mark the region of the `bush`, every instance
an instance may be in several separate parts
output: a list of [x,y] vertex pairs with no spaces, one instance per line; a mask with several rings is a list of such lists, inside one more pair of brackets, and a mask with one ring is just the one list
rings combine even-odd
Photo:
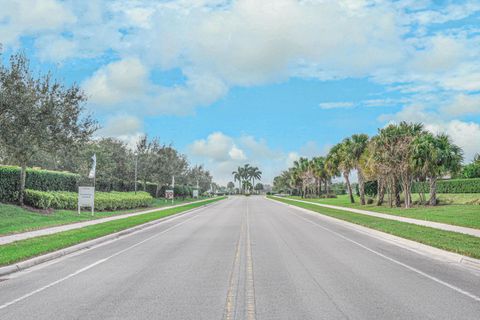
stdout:
[[[76,191],[79,179],[79,175],[67,172],[61,172],[36,169],[27,169],[26,174],[26,189],[42,191]],[[18,200],[18,194],[20,179],[20,168],[15,166],[0,166],[0,202],[13,202]]]
[[[134,192],[95,192],[95,210],[99,211],[110,210],[129,209],[149,206],[153,199],[151,195],[140,190],[136,195]],[[74,192],[55,191],[51,192],[46,192],[27,189],[25,193],[25,200],[27,204],[33,207],[44,209],[50,208],[61,209],[76,210],[78,202],[78,194]]]
[[[437,193],[480,193],[480,178],[476,178],[474,179],[462,179],[440,180],[437,181]],[[412,187],[412,192],[415,193],[421,192],[426,193],[430,192],[429,182],[415,182]]]
[[[374,197],[377,195],[378,191],[378,182],[375,180],[371,180],[373,181],[365,181],[364,185],[365,195],[372,197]],[[357,196],[360,196],[359,187],[358,183],[355,187],[356,192]]]
[[52,203],[54,202],[54,196],[48,192],[33,190],[28,189],[26,190],[25,191],[25,204],[26,204],[33,207],[41,209],[48,209],[52,207]]

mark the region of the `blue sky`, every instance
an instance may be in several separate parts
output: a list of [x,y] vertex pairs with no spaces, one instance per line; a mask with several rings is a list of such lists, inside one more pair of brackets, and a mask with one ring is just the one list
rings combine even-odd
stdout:
[[299,157],[325,154],[332,145],[349,135],[361,132],[372,135],[385,124],[402,120],[423,122],[428,130],[447,133],[464,149],[467,162],[480,148],[480,1],[282,0],[203,0],[147,1],[0,0],[0,41],[4,48],[4,58],[16,50],[24,50],[32,60],[32,68],[41,71],[52,70],[57,77],[69,83],[78,82],[90,97],[87,106],[103,126],[97,136],[114,136],[131,145],[143,134],[160,137],[164,143],[172,143],[196,163],[204,163],[219,183],[226,183],[235,167],[247,162],[257,165],[264,171],[264,182],[268,182]]

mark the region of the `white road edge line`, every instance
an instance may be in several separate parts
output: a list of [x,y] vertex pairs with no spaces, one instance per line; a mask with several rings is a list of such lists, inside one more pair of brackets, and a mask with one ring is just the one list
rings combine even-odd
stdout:
[[4,304],[0,306],[0,310],[7,308],[7,307],[26,299],[49,288],[54,286],[71,278],[86,271],[107,261],[114,257],[115,257],[144,243],[169,231],[174,229],[183,224],[189,221],[198,217],[200,217],[197,215],[191,217],[186,220],[166,229],[163,231],[145,239],[137,243],[119,251],[105,258],[99,260],[70,274],[64,277],[42,287]]
[[358,246],[366,250],[387,260],[403,267],[427,278],[442,285],[447,287],[476,301],[480,303],[480,297],[477,296],[460,288],[455,286],[435,277],[428,274],[422,271],[395,259],[387,256],[360,243],[341,234],[330,229],[320,225],[314,222],[299,215],[295,215],[307,222],[327,231],[337,236]]

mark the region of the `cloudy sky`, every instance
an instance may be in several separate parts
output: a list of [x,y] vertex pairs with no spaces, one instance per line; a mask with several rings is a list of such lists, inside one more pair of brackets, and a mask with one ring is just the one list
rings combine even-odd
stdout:
[[464,149],[467,161],[480,151],[480,1],[366,0],[196,0],[160,1],[0,0],[0,41],[3,45],[4,57],[17,50],[23,50],[32,58],[32,67],[38,71],[52,70],[57,77],[69,83],[79,82],[89,96],[88,108],[103,125],[99,135],[118,137],[130,143],[143,133],[158,137],[166,143],[172,143],[195,162],[205,164],[219,182],[226,184],[234,167],[247,162],[260,166],[266,183],[300,156],[324,155],[331,146],[347,135],[362,132],[372,135],[381,127],[392,121],[422,121],[432,132],[446,132]]

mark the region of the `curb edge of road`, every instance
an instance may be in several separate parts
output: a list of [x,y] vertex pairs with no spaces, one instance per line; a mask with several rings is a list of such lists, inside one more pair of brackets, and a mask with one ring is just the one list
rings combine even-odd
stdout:
[[0,267],[0,277],[8,275],[17,272],[22,271],[43,263],[60,258],[67,255],[83,250],[92,248],[109,241],[117,240],[125,236],[147,228],[170,220],[177,217],[211,206],[216,205],[222,201],[229,198],[226,198],[210,203],[175,214],[132,227],[121,231],[103,236],[102,237],[90,240],[62,249],[42,255],[10,265]]
[[441,249],[397,236],[359,225],[346,221],[328,216],[315,211],[310,210],[293,205],[288,204],[278,200],[270,198],[265,198],[271,201],[288,206],[295,209],[335,223],[344,226],[375,238],[403,248],[428,257],[445,262],[458,264],[471,270],[480,271],[480,259],[477,259]]

